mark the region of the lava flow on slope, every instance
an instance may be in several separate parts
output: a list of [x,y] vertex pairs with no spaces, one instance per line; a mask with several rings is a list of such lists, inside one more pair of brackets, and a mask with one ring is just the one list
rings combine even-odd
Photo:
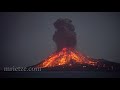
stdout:
[[37,65],[37,67],[44,68],[49,67],[64,66],[72,66],[72,65],[77,63],[82,64],[88,64],[93,66],[97,65],[97,61],[93,60],[92,59],[87,57],[84,55],[83,55],[76,50],[72,48],[63,48],[61,51],[57,52],[54,53],[42,62],[41,63]]

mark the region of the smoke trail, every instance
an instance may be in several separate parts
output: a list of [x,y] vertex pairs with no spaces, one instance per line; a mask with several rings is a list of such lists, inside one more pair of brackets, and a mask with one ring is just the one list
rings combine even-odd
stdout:
[[74,32],[75,30],[74,25],[73,25],[71,20],[67,18],[64,19],[60,18],[58,20],[57,19],[55,23],[54,21],[54,26],[56,29],[56,30],[53,36],[53,39],[56,44],[57,48],[57,52],[58,51],[65,47],[68,48],[75,48],[77,42],[76,39],[76,33]]

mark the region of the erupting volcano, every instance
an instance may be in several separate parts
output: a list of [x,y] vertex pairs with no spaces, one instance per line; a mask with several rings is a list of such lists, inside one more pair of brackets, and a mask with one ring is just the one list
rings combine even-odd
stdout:
[[54,24],[54,25],[56,29],[55,34],[53,36],[53,41],[56,43],[57,49],[54,53],[44,60],[36,65],[34,65],[34,67],[38,67],[43,69],[44,70],[120,70],[120,64],[107,61],[103,59],[94,59],[89,57],[85,55],[84,55],[76,50],[76,46],[77,42],[75,30],[74,25],[73,25],[71,20],[66,18],[67,19],[63,19],[61,18],[57,20]]

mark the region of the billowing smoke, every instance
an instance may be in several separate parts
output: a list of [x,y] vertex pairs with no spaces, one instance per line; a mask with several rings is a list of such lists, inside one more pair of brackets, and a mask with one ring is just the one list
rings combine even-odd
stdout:
[[54,22],[54,26],[56,29],[56,30],[53,36],[53,39],[56,44],[57,48],[57,52],[58,51],[65,47],[68,48],[75,48],[77,42],[76,39],[76,33],[74,32],[75,30],[74,25],[73,25],[71,20],[67,18],[64,19],[60,18]]

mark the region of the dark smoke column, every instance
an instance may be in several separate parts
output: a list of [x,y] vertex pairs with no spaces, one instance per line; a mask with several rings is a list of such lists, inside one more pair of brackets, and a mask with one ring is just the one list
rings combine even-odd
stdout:
[[53,35],[53,39],[56,44],[57,48],[57,51],[61,50],[61,49],[66,47],[67,48],[75,48],[77,42],[76,39],[76,33],[74,32],[75,30],[74,25],[73,25],[71,20],[66,18],[67,19],[63,19],[62,18],[58,19],[54,24],[55,29],[56,28],[55,34]]

